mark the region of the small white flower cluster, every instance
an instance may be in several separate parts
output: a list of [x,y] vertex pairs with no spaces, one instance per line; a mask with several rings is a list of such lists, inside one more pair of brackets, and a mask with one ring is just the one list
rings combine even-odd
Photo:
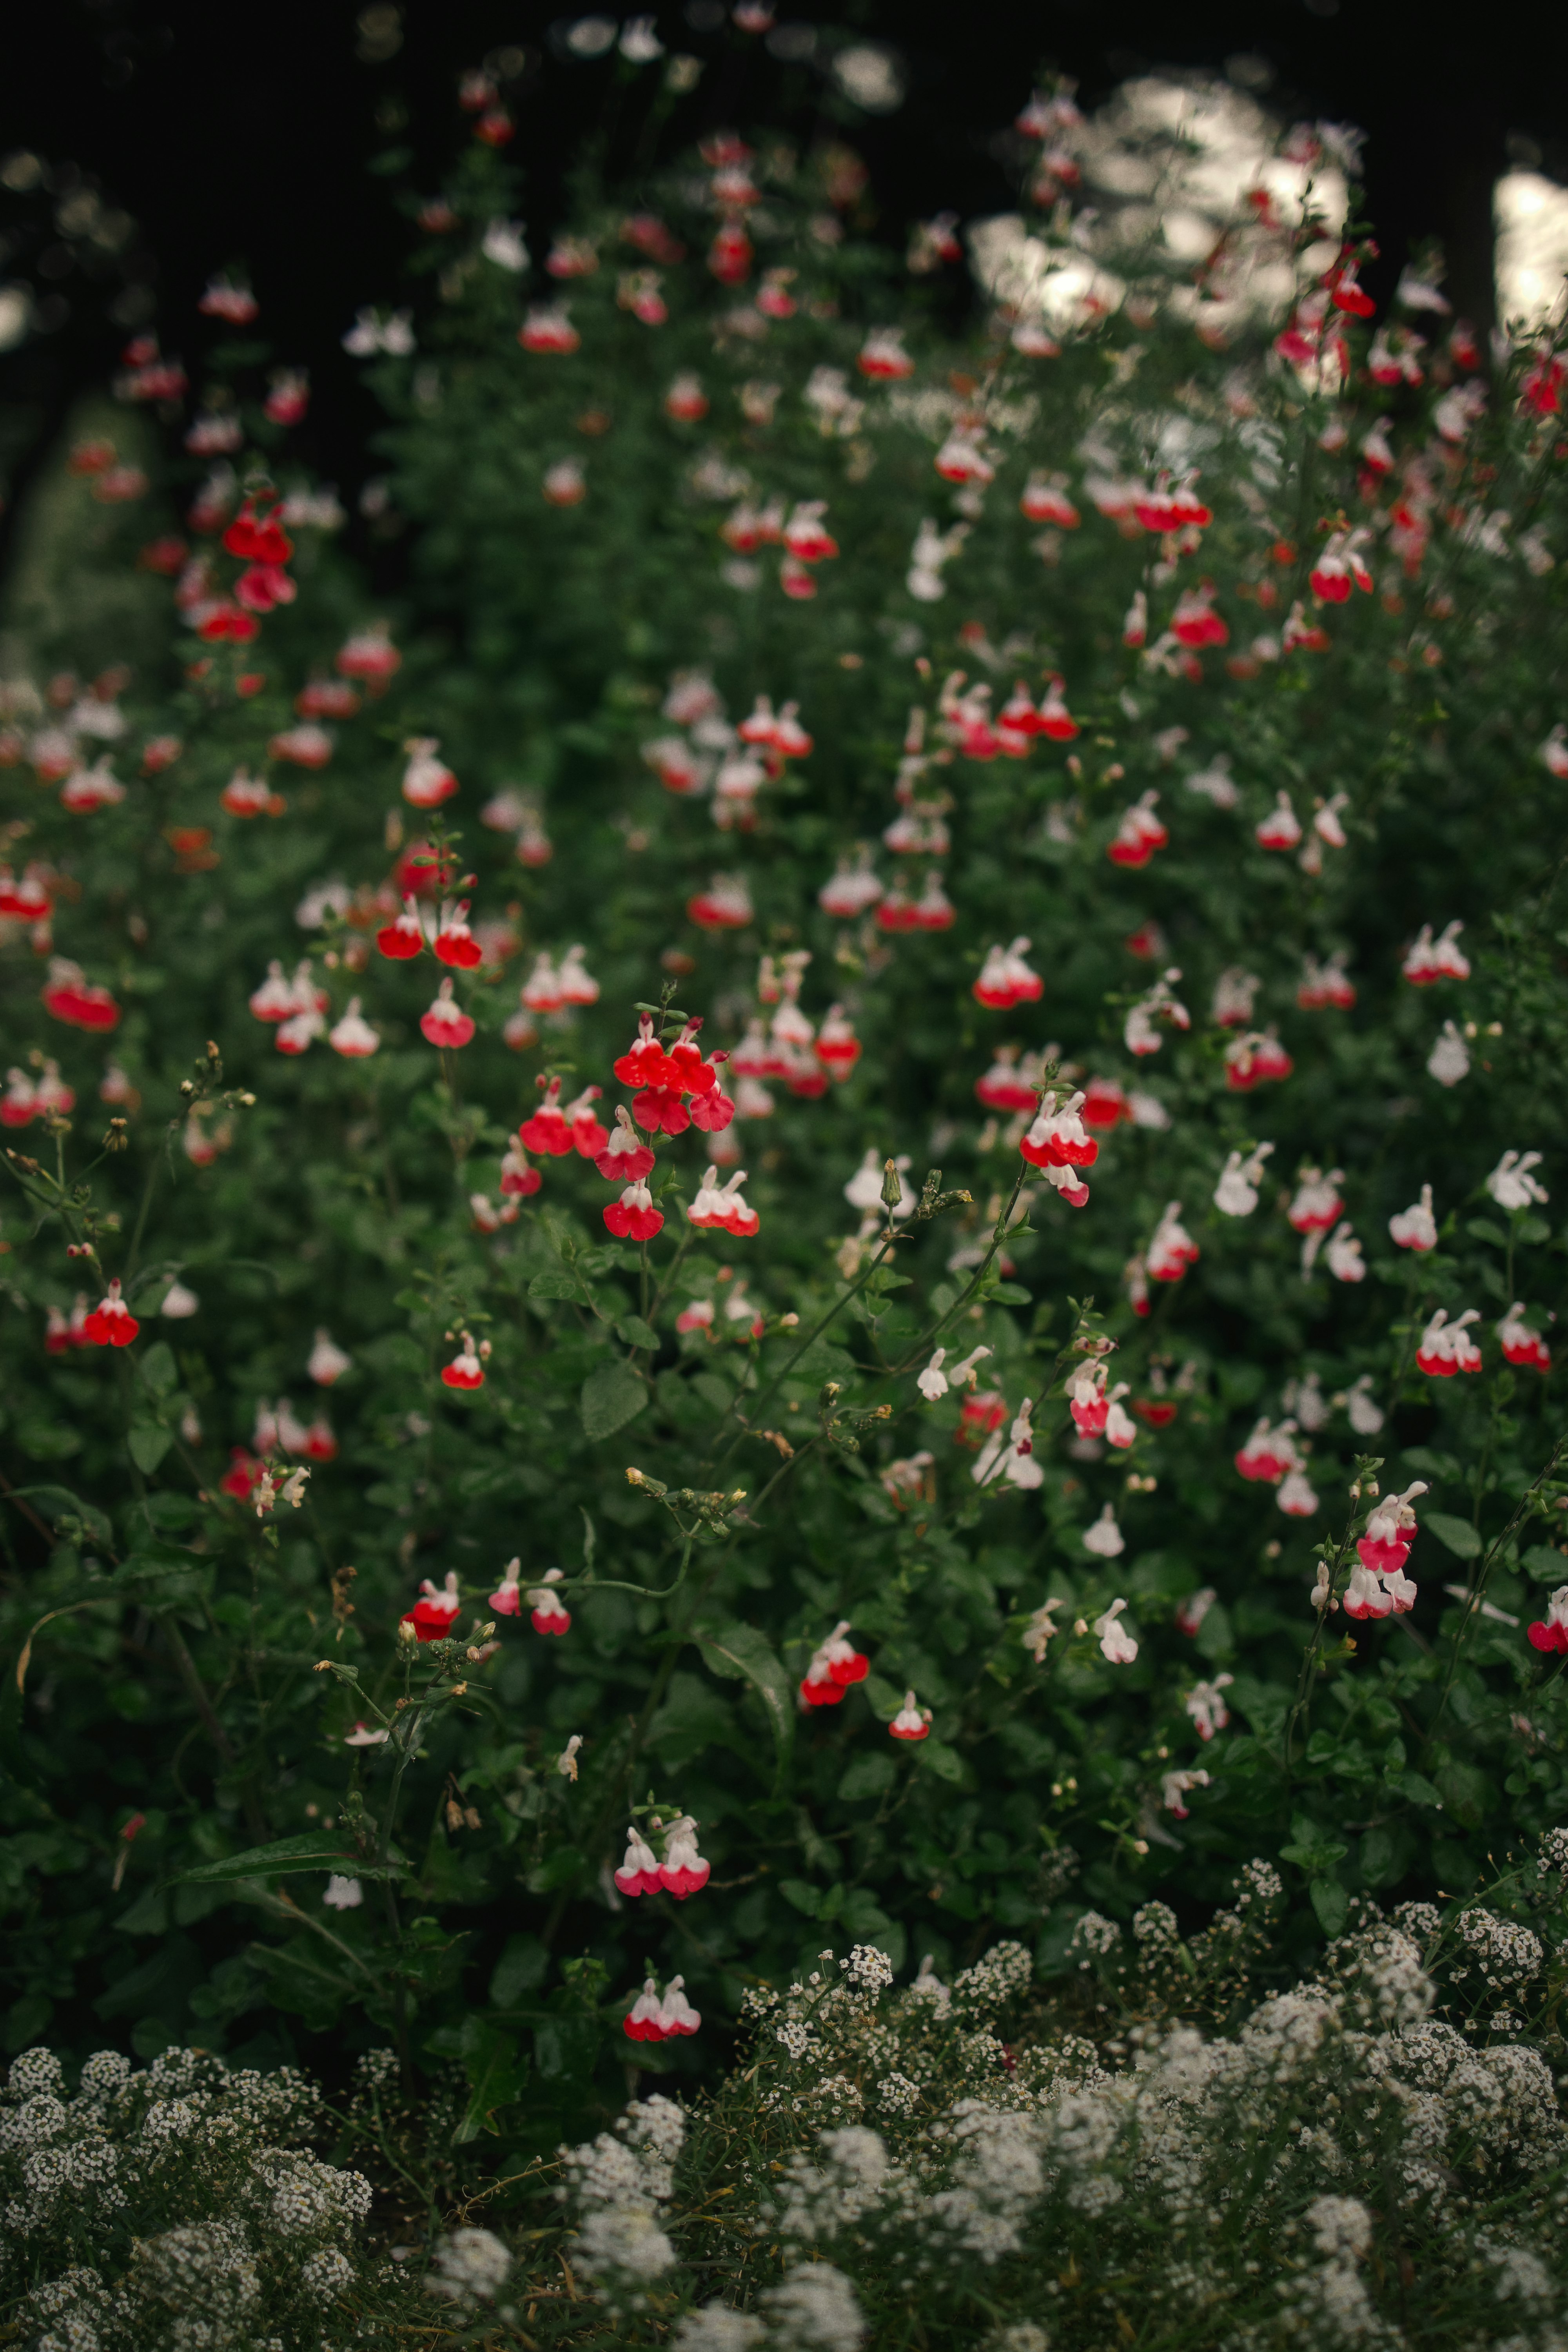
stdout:
[[[763,1988],[747,2005],[757,2034],[749,2062],[692,2120],[694,2177],[713,2184],[705,2147],[746,2148],[719,2234],[706,2206],[689,2235],[673,2189],[657,2200],[642,2172],[640,2111],[567,2160],[579,2186],[584,2267],[607,2302],[626,2305],[627,2271],[692,2304],[673,2328],[674,2352],[816,2352],[858,2345],[868,2319],[892,2341],[919,2329],[995,2352],[1043,2352],[1069,2340],[1134,2277],[1145,2314],[1203,2315],[1204,2337],[1236,2352],[1348,2346],[1385,2352],[1449,2336],[1482,2352],[1541,2352],[1555,2345],[1568,2138],[1550,2067],[1521,2042],[1485,2046],[1432,2012],[1443,1990],[1422,1957],[1453,1948],[1512,1985],[1535,1981],[1540,1939],[1499,1913],[1406,1904],[1392,1920],[1363,1897],[1311,1979],[1242,2006],[1249,1969],[1277,1968],[1267,1916],[1279,1895],[1278,1873],[1256,1864],[1237,1874],[1235,1906],[1188,1942],[1167,1906],[1145,1905],[1126,1938],[1116,1922],[1090,1911],[1077,1921],[1045,2035],[1026,1952],[1002,1945],[945,1988],[927,1962],[903,1989],[860,1989],[849,1966],[809,1971],[780,1997]],[[1084,1961],[1112,1968],[1123,1994],[1112,2010],[1080,1973]],[[1184,2001],[1237,2021],[1208,2036],[1179,2014]],[[1007,2042],[984,2022],[1027,2000]],[[791,2268],[777,2285],[756,2269],[762,2245]],[[1108,2018],[1103,2048],[1069,2027],[1083,2017]],[[995,2332],[974,2327],[977,2293]],[[1155,2324],[1151,2344],[1179,2340]]]
[[172,2048],[138,2074],[118,2052],[89,2056],[72,2095],[58,2061],[48,2050],[26,2051],[13,2064],[0,2103],[0,2193],[5,2199],[0,2277],[38,2275],[23,2306],[23,2333],[32,2352],[202,2352],[320,2341],[322,2320],[360,2277],[356,2242],[373,2200],[366,2179],[321,2162],[300,2144],[319,2127],[321,2091],[297,2072],[231,2070],[212,2054]]
[[657,2209],[672,2195],[675,2167],[684,2142],[686,2125],[681,2110],[671,2101],[658,2095],[633,2103],[616,2126],[621,2137],[603,2132],[592,2141],[561,2152],[568,2189],[557,2194],[574,2194],[581,2217],[577,2251],[581,2267],[613,2309],[634,2312],[646,2305],[647,2285],[672,2267],[676,2252],[659,2224]]
[[1480,1907],[1463,1914],[1458,1924],[1458,1934],[1475,1958],[1485,1983],[1493,1990],[1522,1985],[1540,1973],[1545,1958],[1540,1940],[1531,1930]]

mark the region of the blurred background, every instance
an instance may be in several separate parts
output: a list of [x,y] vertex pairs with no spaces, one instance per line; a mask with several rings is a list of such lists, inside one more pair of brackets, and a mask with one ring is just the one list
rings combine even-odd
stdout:
[[391,200],[399,189],[434,191],[469,124],[456,103],[458,75],[483,63],[500,79],[519,128],[507,154],[523,177],[519,204],[535,253],[562,209],[567,172],[588,141],[620,170],[711,127],[764,121],[848,140],[869,163],[879,227],[901,246],[910,219],[953,208],[965,219],[1008,209],[1007,127],[1043,71],[1072,76],[1086,111],[1158,75],[1208,91],[1211,145],[1247,137],[1260,110],[1283,121],[1321,117],[1363,129],[1366,211],[1384,249],[1366,283],[1382,303],[1405,264],[1440,240],[1454,308],[1484,331],[1507,315],[1551,311],[1568,257],[1568,16],[1542,11],[1519,39],[1484,19],[1417,20],[1407,8],[1369,10],[1357,0],[1263,0],[1177,9],[1073,0],[954,9],[948,0],[757,1],[665,0],[643,35],[701,68],[653,123],[648,99],[669,77],[638,74],[623,53],[629,19],[491,0],[269,0],[263,8],[199,0],[54,0],[51,6],[8,12],[0,58],[0,564],[26,488],[133,334],[153,332],[176,355],[204,284],[225,267],[251,278],[273,358],[310,363],[313,396],[296,447],[352,504],[375,461],[367,445],[379,420],[340,341],[359,304],[410,299],[403,271],[410,223]]

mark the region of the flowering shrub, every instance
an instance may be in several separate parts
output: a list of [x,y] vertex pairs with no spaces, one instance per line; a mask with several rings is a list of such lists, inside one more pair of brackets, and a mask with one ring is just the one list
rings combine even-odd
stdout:
[[1562,362],[1540,336],[1481,357],[1418,274],[1382,324],[1366,321],[1351,136],[1327,125],[1278,135],[1194,278],[1159,231],[1158,202],[1196,184],[1184,136],[1047,92],[1012,133],[1020,214],[972,227],[975,311],[961,335],[953,227],[924,224],[900,268],[867,236],[858,159],[722,134],[636,191],[596,190],[534,268],[489,85],[442,194],[409,194],[432,299],[349,329],[392,422],[369,521],[412,549],[395,626],[331,544],[342,510],[288,455],[310,392],[294,357],[216,341],[188,369],[139,340],[119,384],[146,486],[126,493],[107,439],[68,458],[83,576],[137,564],[150,588],[142,650],[44,619],[5,694],[6,1254],[10,2036],[126,2034],[143,2058],[184,2037],[270,2063],[312,2035],[465,2073],[454,2137],[539,2153],[624,2074],[695,2069],[755,1986],[801,1974],[826,1938],[960,1975],[1005,1929],[1048,1978],[1167,1897],[1192,1927],[1255,1853],[1279,1869],[1299,1969],[1365,1897],[1471,1890],[1507,1814],[1533,1831],[1563,1809],[1568,1599],[1550,1323],[1556,1294],[1562,730],[1549,676],[1560,596]]

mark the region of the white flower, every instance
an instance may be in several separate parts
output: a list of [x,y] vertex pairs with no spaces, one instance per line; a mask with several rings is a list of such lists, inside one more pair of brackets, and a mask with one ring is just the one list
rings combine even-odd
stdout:
[[1117,1598],[1093,1624],[1092,1630],[1099,1640],[1103,1656],[1110,1663],[1118,1664],[1131,1664],[1138,1655],[1139,1644],[1118,1622],[1128,1604],[1123,1598]]
[[1232,1216],[1247,1216],[1257,1208],[1259,1195],[1257,1188],[1262,1176],[1264,1162],[1276,1148],[1271,1142],[1263,1142],[1246,1159],[1239,1150],[1233,1150],[1228,1157],[1213,1197],[1215,1205],[1224,1213]]
[[1446,1022],[1427,1058],[1426,1066],[1429,1075],[1444,1087],[1452,1087],[1467,1076],[1470,1067],[1470,1058],[1466,1042],[1452,1019]]
[[489,222],[485,231],[480,249],[485,258],[500,268],[514,273],[521,273],[529,267],[530,256],[523,234],[524,223],[498,217]]
[[1512,1150],[1504,1152],[1497,1166],[1486,1179],[1486,1189],[1498,1204],[1510,1211],[1523,1209],[1532,1202],[1544,1203],[1550,1195],[1530,1171],[1542,1161],[1542,1155],[1537,1151],[1518,1152]]
[[176,1279],[170,1285],[159,1310],[161,1316],[173,1319],[184,1319],[195,1315],[199,1310],[199,1297]]
[[934,1351],[929,1362],[917,1377],[917,1385],[927,1401],[933,1403],[948,1392],[949,1381],[942,1369],[947,1350],[939,1347]]
[[358,1878],[332,1873],[329,1877],[327,1888],[322,1899],[326,1906],[340,1910],[360,1907],[363,1900],[363,1885]]
[[439,2277],[426,2281],[428,2291],[443,2300],[458,2303],[490,2300],[506,2283],[512,2267],[512,2256],[500,2240],[488,2231],[467,2227],[452,2232],[437,2250],[435,2260]]
[[790,2270],[782,2284],[761,2298],[769,2317],[771,2340],[780,2352],[857,2352],[867,2332],[851,2284],[837,2267],[826,2263],[804,2263]]
[[1125,1540],[1115,1519],[1113,1507],[1108,1503],[1103,1507],[1100,1517],[1085,1530],[1082,1539],[1084,1549],[1102,1557],[1112,1558],[1119,1556],[1125,1549]]

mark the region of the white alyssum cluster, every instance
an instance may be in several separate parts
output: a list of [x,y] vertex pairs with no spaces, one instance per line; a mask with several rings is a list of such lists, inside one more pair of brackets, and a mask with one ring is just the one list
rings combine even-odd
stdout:
[[647,2285],[673,2267],[676,2253],[659,2221],[658,2208],[669,2200],[686,2127],[681,2109],[662,2095],[632,2102],[616,2130],[561,2153],[565,2178],[579,2210],[578,2261],[613,2308],[634,2311],[646,2304]]
[[288,2067],[268,2074],[227,2067],[213,2054],[173,2048],[139,2072],[118,2052],[88,2058],[73,2095],[53,2053],[29,2050],[14,2062],[0,2103],[0,2280],[44,2276],[25,2296],[19,2343],[37,2352],[203,2352],[319,2341],[323,2319],[359,2278],[357,2240],[371,2206],[371,2186],[358,2174],[321,2163],[304,2144],[321,2122],[321,2091]]
[[[1388,1919],[1363,1897],[1310,1979],[1244,2005],[1225,2032],[1204,2032],[1178,2013],[1199,1988],[1210,2015],[1227,2011],[1257,1966],[1274,1966],[1268,1926],[1279,1874],[1257,1864],[1238,1874],[1235,1905],[1188,1942],[1166,1906],[1145,1906],[1131,1930],[1091,1911],[1079,1917],[1051,2029],[1037,2041],[1018,2025],[1020,2000],[1037,2001],[1027,1952],[1004,1945],[944,1986],[928,1961],[902,1990],[883,1985],[884,1969],[824,1965],[750,2000],[754,2051],[712,2111],[725,2146],[749,2149],[724,2218],[747,2252],[729,2266],[708,2212],[687,2228],[678,2191],[654,2200],[625,2134],[576,2151],[586,2244],[593,2215],[640,2195],[644,2226],[658,2234],[660,2294],[689,2305],[671,2331],[676,2352],[816,2352],[919,2324],[990,2352],[1035,2352],[1109,2336],[1130,2278],[1152,2346],[1188,2342],[1193,2327],[1225,2352],[1415,2351],[1443,2330],[1481,2352],[1560,2352],[1568,2303],[1556,2254],[1568,2217],[1568,2137],[1551,2067],[1520,2040],[1479,2044],[1462,1976],[1458,2025],[1436,2014],[1444,1953],[1524,2000],[1544,1967],[1542,1937],[1502,1913],[1409,1905]],[[1073,2013],[1108,2021],[1102,2045],[1066,2028]]]

